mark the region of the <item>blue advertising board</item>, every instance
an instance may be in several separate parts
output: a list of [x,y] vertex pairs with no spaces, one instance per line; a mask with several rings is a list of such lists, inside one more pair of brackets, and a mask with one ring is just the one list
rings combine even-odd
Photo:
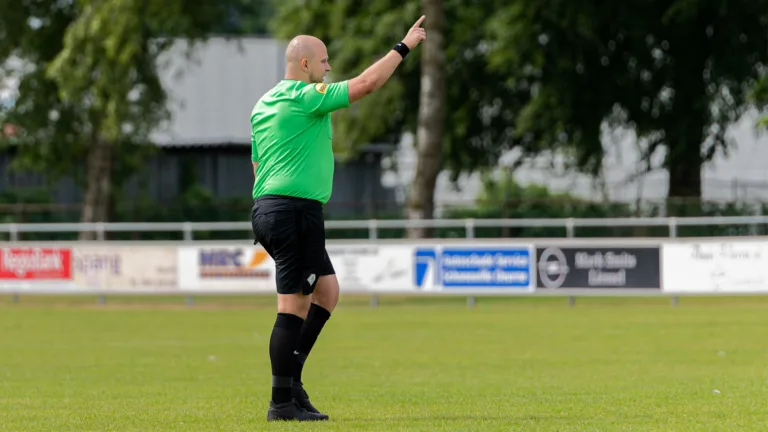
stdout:
[[417,289],[424,290],[473,289],[534,291],[536,279],[532,277],[534,256],[532,245],[488,246],[470,246],[436,245],[429,247],[417,247],[414,251],[414,283]]

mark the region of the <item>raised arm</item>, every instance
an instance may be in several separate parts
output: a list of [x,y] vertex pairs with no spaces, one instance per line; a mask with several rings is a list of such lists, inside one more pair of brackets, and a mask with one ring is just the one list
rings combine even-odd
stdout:
[[359,75],[348,82],[348,95],[350,104],[355,102],[376,91],[391,77],[395,70],[409,52],[415,48],[421,42],[426,39],[426,30],[420,26],[426,17],[422,15],[409,30],[404,39],[391,50],[382,58],[369,67]]

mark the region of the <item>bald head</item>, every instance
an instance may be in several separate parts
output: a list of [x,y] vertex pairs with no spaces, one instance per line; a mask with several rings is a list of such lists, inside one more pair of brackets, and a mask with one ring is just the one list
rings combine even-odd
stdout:
[[324,47],[323,41],[315,37],[307,35],[300,35],[295,37],[290,41],[286,50],[286,62],[291,63],[299,63],[304,58],[310,58],[314,56],[318,49],[318,47]]
[[288,44],[285,55],[286,59],[286,79],[293,79],[313,83],[322,82],[326,73],[330,70],[326,46],[321,40],[313,36],[305,35],[300,35],[293,38]]

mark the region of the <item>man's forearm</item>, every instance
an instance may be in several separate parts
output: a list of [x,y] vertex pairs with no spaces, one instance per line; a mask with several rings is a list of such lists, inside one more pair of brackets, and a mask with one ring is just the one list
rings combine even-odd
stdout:
[[382,58],[370,66],[356,77],[348,81],[348,92],[350,104],[360,100],[366,96],[374,92],[384,85],[389,79],[407,54],[427,37],[424,29],[420,27],[425,18],[423,14],[409,30],[407,35],[401,42],[397,44]]
[[380,88],[392,75],[404,58],[394,50],[390,50],[385,56],[370,66],[364,71],[360,75],[364,80],[372,84],[374,91]]

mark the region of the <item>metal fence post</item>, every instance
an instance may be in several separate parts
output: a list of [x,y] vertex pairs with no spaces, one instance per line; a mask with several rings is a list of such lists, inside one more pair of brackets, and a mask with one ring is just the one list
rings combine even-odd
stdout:
[[368,221],[369,229],[369,240],[373,241],[378,239],[377,238],[377,221],[376,219],[372,219]]
[[103,222],[99,222],[96,227],[97,235],[97,240],[100,241],[104,241],[105,239],[105,229],[104,224]]
[[474,239],[475,237],[475,220],[472,218],[470,218],[465,220],[466,238],[469,239]]
[[676,238],[677,236],[677,221],[675,217],[671,217],[668,219],[669,237],[672,238]]
[[567,218],[566,221],[566,234],[568,238],[573,238],[575,234],[574,235],[575,229],[575,222],[573,218]]
[[194,237],[193,235],[192,226],[190,222],[184,222],[182,228],[184,241],[193,241]]
[[[752,236],[758,236],[759,234],[759,228],[757,224],[758,223],[753,223],[751,226],[750,232]],[[756,204],[756,212],[755,216],[759,216],[758,217],[762,216],[762,205],[760,204]]]
[[18,227],[16,223],[11,223],[9,229],[10,242],[18,242],[19,237],[18,232]]

